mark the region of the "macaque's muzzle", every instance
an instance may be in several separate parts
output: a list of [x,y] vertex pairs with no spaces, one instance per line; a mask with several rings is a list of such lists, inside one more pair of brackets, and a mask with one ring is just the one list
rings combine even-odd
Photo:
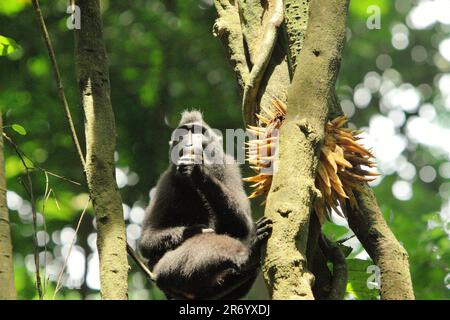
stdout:
[[178,137],[178,139],[172,140],[171,143],[172,149],[171,154],[171,158],[172,162],[176,165],[180,165],[203,164],[204,155],[204,151],[205,151],[203,146],[204,138],[203,134],[199,133],[193,133],[188,130],[186,134]]

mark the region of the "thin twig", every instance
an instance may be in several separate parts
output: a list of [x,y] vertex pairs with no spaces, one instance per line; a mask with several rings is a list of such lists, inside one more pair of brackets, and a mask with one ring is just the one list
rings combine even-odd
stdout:
[[62,278],[69,258],[72,250],[73,246],[75,243],[80,226],[90,201],[90,198],[89,198],[82,212],[78,221],[74,236],[71,243],[62,268],[60,271],[57,282],[55,290],[53,297],[53,299],[55,299],[56,295],[61,288],[62,286]]
[[23,181],[21,181],[24,188],[28,195],[30,199],[32,211],[33,229],[34,258],[36,271],[36,286],[38,293],[39,299],[42,300],[43,298],[43,294],[40,273],[39,252],[37,236],[37,214],[36,210],[35,201],[31,176],[29,168],[16,144],[12,140],[9,136],[4,133],[2,134],[8,142],[12,145],[16,153],[19,157],[26,171],[28,188]]
[[81,186],[82,184],[78,182],[65,177],[52,172],[45,169],[39,166],[36,166],[34,167],[50,175],[60,179],[71,183],[78,186]]
[[44,290],[44,297],[47,291],[47,281],[48,277],[46,276],[47,274],[47,227],[45,217],[45,212],[46,204],[50,195],[52,190],[49,186],[49,179],[48,174],[44,171],[45,177],[45,185],[44,200],[42,206],[42,216],[44,217],[43,221],[44,231],[44,276],[43,274],[44,280],[43,286]]
[[137,254],[134,249],[130,246],[128,242],[127,243],[127,251],[129,255],[133,258],[136,263],[144,273],[148,276],[151,281],[155,281],[155,277],[153,273],[149,270],[144,262]]
[[69,106],[64,92],[64,88],[62,82],[58,65],[56,59],[55,53],[52,44],[41,10],[38,0],[31,0],[38,20],[39,25],[41,29],[42,35],[47,48],[48,54],[51,62],[56,84],[58,89],[59,96],[64,109],[65,114],[69,127],[71,134],[71,136],[80,160],[83,166],[83,170],[85,167],[85,160],[78,138],[72,118]]
[[44,174],[48,174],[52,176],[68,182],[78,186],[81,186],[82,184],[76,181],[70,179],[61,175],[54,173],[36,164],[36,162],[27,155],[10,137],[4,132],[2,133],[3,137],[7,138],[9,142],[13,145],[14,149],[20,153],[22,157],[30,162],[34,166],[32,167],[27,166],[30,171],[38,170],[44,172]]

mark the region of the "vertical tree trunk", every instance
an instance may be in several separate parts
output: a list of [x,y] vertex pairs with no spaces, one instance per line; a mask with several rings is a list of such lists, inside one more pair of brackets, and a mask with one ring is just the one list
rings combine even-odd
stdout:
[[4,163],[4,153],[3,130],[3,126],[1,110],[0,111],[0,300],[11,300],[16,299],[16,292],[14,284],[13,263],[12,246],[10,228],[8,210],[6,200],[6,181]]
[[328,97],[334,93],[335,83],[339,69],[345,36],[348,0],[312,0],[309,9],[310,15],[303,47],[297,58],[297,71],[288,92],[288,105],[286,119],[280,131],[279,156],[279,166],[274,175],[271,190],[267,198],[266,215],[274,220],[274,231],[267,244],[267,253],[263,268],[266,277],[273,292],[273,299],[314,299],[311,288],[312,284],[312,277],[306,266],[306,250],[310,215],[315,199],[319,194],[314,185],[319,152],[324,136],[324,128],[328,115]]
[[105,46],[103,40],[102,24],[99,0],[79,0],[75,3],[80,7],[81,15],[81,29],[75,31],[76,56],[77,74],[82,104],[85,116],[86,154],[86,176],[96,218],[98,232],[97,245],[99,253],[100,265],[101,295],[103,299],[127,299],[127,277],[129,268],[126,251],[126,238],[121,199],[115,180],[114,154],[116,137],[114,116],[110,99],[110,88],[108,66]]
[[[320,226],[308,227],[311,208],[315,197],[319,195],[314,186],[317,157],[323,138],[323,127],[326,120],[342,114],[336,96],[334,87],[345,37],[348,0],[284,0],[284,23],[266,70],[259,85],[259,91],[253,104],[268,109],[273,95],[285,101],[284,92],[292,80],[288,95],[288,110],[286,119],[281,129],[278,170],[274,176],[272,187],[267,199],[266,215],[274,220],[272,236],[269,240],[263,269],[267,283],[273,298],[313,298],[311,290],[312,277],[308,269],[306,258],[310,267],[319,263],[321,268],[326,267],[325,261],[310,261],[312,257],[322,255],[316,244]],[[381,271],[381,299],[414,299],[406,253],[386,224],[371,189],[365,184],[365,192],[355,192],[360,210],[347,213],[350,226]],[[214,34],[220,38],[227,50],[242,93],[249,85],[253,86],[251,74],[254,70],[259,52],[266,50],[261,45],[268,22],[273,21],[270,12],[281,0],[254,1],[236,0],[214,0],[218,16],[214,28]],[[244,120],[254,122],[253,110],[249,107],[249,112],[244,114]]]

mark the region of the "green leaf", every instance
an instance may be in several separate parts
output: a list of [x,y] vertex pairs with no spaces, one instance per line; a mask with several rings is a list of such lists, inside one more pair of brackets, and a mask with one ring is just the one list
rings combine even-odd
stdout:
[[344,226],[337,225],[331,222],[326,222],[326,223],[322,225],[322,230],[324,234],[334,242],[338,241],[341,238],[349,232],[348,228]]
[[379,295],[379,289],[369,287],[369,284],[374,276],[374,271],[377,267],[370,260],[352,259],[347,259],[348,274],[347,293],[353,295],[355,299],[362,300],[374,300],[378,299]]
[[23,136],[27,134],[27,133],[24,127],[18,124],[13,124],[12,127],[12,129],[21,135],[23,135]]
[[12,53],[17,49],[19,48],[19,46],[16,42],[16,41],[10,38],[5,37],[1,35],[0,36],[0,56],[4,56],[8,55]]

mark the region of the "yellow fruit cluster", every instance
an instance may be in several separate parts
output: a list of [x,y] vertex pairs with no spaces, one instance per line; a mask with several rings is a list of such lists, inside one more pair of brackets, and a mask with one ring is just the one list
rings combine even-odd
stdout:
[[[344,116],[340,116],[325,124],[325,138],[321,150],[315,183],[316,187],[320,190],[322,196],[315,201],[314,208],[319,220],[323,223],[333,210],[343,217],[348,202],[353,209],[358,207],[354,192],[356,190],[361,191],[362,184],[375,179],[378,174],[365,169],[374,168],[373,154],[359,143],[361,131],[353,130],[345,127],[348,119]],[[257,117],[260,121],[260,126],[249,126],[248,131],[256,137],[247,143],[247,159],[251,167],[256,171],[256,175],[242,179],[247,182],[251,182],[254,190],[249,198],[254,198],[260,196],[266,196],[270,189],[272,182],[272,171],[267,169],[272,167],[275,159],[278,140],[278,133],[286,114],[286,105],[279,99],[273,97],[271,109],[265,108],[261,110],[264,116],[258,113]]]

